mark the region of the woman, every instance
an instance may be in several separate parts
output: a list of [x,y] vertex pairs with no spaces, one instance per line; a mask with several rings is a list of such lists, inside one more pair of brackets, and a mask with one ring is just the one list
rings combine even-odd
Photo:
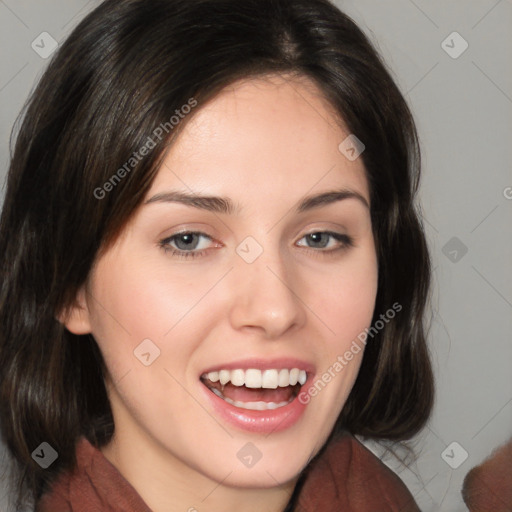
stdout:
[[74,510],[266,510],[418,510],[410,493],[395,475],[353,437],[398,441],[410,438],[426,424],[433,402],[433,381],[423,322],[430,281],[429,256],[414,200],[421,166],[416,131],[405,101],[372,46],[353,22],[326,0],[107,0],[90,14],[59,49],[28,104],[11,163],[0,229],[0,249],[4,256],[0,301],[0,336],[2,436],[17,465],[19,503],[25,490],[39,511]]

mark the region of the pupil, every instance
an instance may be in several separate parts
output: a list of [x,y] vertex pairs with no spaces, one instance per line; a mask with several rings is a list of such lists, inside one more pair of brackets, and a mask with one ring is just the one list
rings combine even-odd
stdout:
[[[186,249],[190,249],[192,244],[193,244],[195,235],[190,233],[188,234],[184,234],[179,237],[176,241],[176,245],[177,245],[179,249],[185,248]],[[182,245],[182,247],[179,246]]]
[[[324,237],[327,235],[324,233],[314,233],[309,235],[310,239],[314,242],[312,243],[319,243],[322,241],[322,237]],[[324,243],[320,245],[325,246],[325,240],[324,238]]]

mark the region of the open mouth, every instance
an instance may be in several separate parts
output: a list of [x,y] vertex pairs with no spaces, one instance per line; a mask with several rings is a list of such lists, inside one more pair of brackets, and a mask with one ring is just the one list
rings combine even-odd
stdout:
[[264,370],[254,369],[241,369],[212,371],[201,375],[201,381],[207,388],[217,396],[233,406],[243,409],[256,410],[262,411],[281,408],[292,402],[298,395],[302,386],[308,379],[307,371],[296,368],[288,369],[268,369]]

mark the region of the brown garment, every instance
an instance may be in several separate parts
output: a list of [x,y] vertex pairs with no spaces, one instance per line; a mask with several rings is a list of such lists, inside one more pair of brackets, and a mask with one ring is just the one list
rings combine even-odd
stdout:
[[507,444],[496,450],[492,456],[481,464],[473,469],[466,475],[463,485],[462,494],[464,501],[471,512],[512,512],[512,439]]
[[[353,436],[345,434],[329,445],[324,452],[311,463],[299,494],[296,512],[420,512],[412,496],[399,477]],[[93,446],[85,438],[81,438],[77,444],[77,455],[78,469],[73,475],[61,474],[48,493],[44,494],[36,506],[36,512],[152,512],[131,485],[104,456],[101,451]]]

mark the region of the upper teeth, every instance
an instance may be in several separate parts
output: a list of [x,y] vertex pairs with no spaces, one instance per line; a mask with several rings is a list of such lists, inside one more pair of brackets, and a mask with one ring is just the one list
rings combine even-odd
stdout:
[[255,369],[249,369],[245,370],[241,369],[213,371],[206,374],[206,376],[211,382],[215,382],[219,381],[223,385],[229,382],[235,386],[240,386],[244,385],[249,388],[262,388],[275,389],[278,387],[285,387],[299,383],[303,385],[307,379],[306,371],[294,368],[292,369],[280,369],[282,370],[272,369],[263,370]]

